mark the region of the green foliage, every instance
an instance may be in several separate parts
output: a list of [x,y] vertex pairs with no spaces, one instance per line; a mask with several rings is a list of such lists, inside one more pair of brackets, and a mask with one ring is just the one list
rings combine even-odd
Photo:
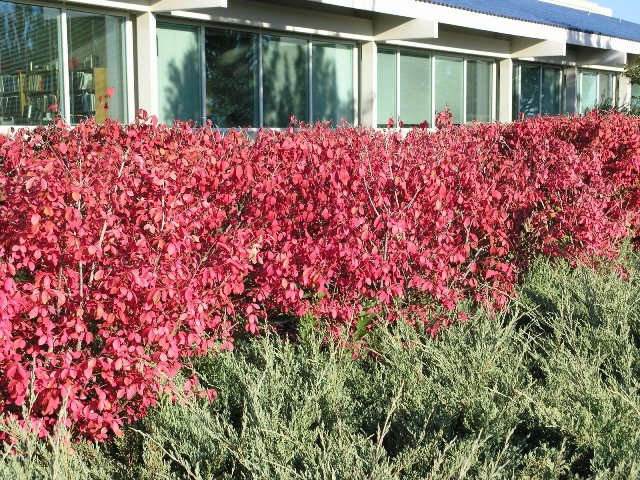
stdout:
[[626,115],[635,116],[640,116],[640,104],[636,101],[620,104],[617,105],[614,101],[610,100],[606,100],[596,105],[594,108],[603,114],[615,111]]
[[637,60],[627,65],[623,74],[626,77],[630,80],[632,84],[640,84],[640,59]]
[[[46,479],[65,480],[85,479],[90,480],[110,480],[117,471],[117,465],[97,447],[89,443],[79,444],[72,443],[71,432],[67,426],[67,419],[63,416],[59,418],[52,435],[45,440],[39,440],[37,424],[29,423],[25,429],[13,418],[0,416],[0,433],[12,439],[11,445],[5,443],[0,450],[0,479],[29,480],[42,480]],[[36,399],[32,390],[28,404],[32,405]],[[30,418],[28,407],[25,407],[24,418]]]
[[[192,367],[206,387],[216,387],[221,397],[212,404],[182,397],[175,403],[165,398],[149,416],[126,430],[125,436],[100,448],[75,446],[71,464],[77,475],[57,478],[182,479],[273,479],[572,478],[637,478],[640,474],[640,389],[640,257],[628,253],[625,273],[606,265],[597,270],[538,260],[506,314],[469,310],[470,321],[452,327],[436,339],[402,323],[364,333],[365,344],[354,361],[353,352],[327,340],[309,317],[296,343],[274,335],[238,341],[236,352],[197,359]],[[33,440],[15,448],[21,455],[6,455],[0,467],[0,478],[47,478],[60,448]]]

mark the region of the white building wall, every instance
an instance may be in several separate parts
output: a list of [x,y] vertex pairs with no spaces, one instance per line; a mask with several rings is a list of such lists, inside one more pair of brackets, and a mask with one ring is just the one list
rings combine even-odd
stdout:
[[[491,16],[413,0],[301,0],[297,3],[277,4],[244,0],[68,0],[48,3],[78,9],[95,9],[130,14],[131,21],[127,26],[127,56],[126,63],[129,82],[129,119],[138,107],[157,114],[158,99],[156,23],[158,19],[177,20],[200,26],[213,25],[237,28],[307,35],[313,38],[331,38],[356,42],[358,49],[356,64],[358,111],[356,117],[365,125],[377,125],[377,47],[384,44],[399,48],[492,58],[496,62],[498,75],[495,96],[499,99],[496,119],[509,122],[513,117],[512,105],[514,61],[545,63],[565,66],[566,110],[571,113],[577,110],[578,70],[583,67],[620,73],[630,55],[640,54],[640,42],[570,31],[560,28]],[[630,96],[630,84],[621,77],[618,90],[619,101],[624,103]],[[599,13],[607,13],[588,2],[579,2],[578,7]],[[579,0],[561,0],[574,3]]]
[[[398,48],[421,49],[434,53],[440,52],[494,58],[498,67],[496,120],[509,122],[513,117],[513,60],[564,65],[565,69],[565,103],[567,113],[577,112],[578,67],[583,66],[617,72],[622,72],[627,51],[640,53],[640,44],[618,39],[569,31],[559,28],[490,16],[412,0],[309,0],[303,3],[325,4],[329,8],[325,11],[315,9],[311,12],[300,4],[295,7],[242,0],[228,0],[226,7],[186,9],[187,3],[178,2],[179,10],[155,14],[207,24],[223,25],[232,28],[250,28],[353,40],[359,43],[359,57],[357,62],[358,110],[356,117],[362,124],[372,126],[377,125],[377,45],[387,44]],[[154,112],[157,108],[157,99],[152,98],[156,83],[143,75],[153,67],[152,62],[142,56],[138,64],[139,84],[147,80],[149,88],[139,89],[138,105]],[[138,37],[136,46],[143,52],[152,50],[153,37],[147,34],[150,20],[135,23],[144,33]],[[409,24],[410,18],[420,18],[434,24],[424,38],[416,38],[415,27]],[[565,5],[602,14],[611,13],[592,2],[566,0]],[[618,90],[619,101],[630,95],[628,83],[621,79]],[[353,16],[353,9],[372,13],[371,15]],[[384,29],[391,30],[387,25],[395,26],[394,35],[384,35]],[[475,34],[478,25],[482,25],[488,34]],[[566,44],[576,46],[578,53],[567,51]],[[146,48],[140,44],[140,39],[150,43]],[[461,32],[460,27],[469,28],[468,33]],[[340,7],[346,7],[345,14],[340,14]],[[403,28],[407,38],[402,38]]]

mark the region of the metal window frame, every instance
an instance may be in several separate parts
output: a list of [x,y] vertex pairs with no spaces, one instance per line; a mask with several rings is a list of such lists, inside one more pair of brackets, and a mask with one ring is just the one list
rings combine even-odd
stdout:
[[604,74],[612,79],[612,98],[615,102],[617,95],[616,72],[608,70],[600,70],[588,68],[586,69],[578,68],[579,78],[579,84],[578,111],[581,115],[584,114],[582,103],[582,93],[583,83],[582,85],[583,74],[588,73],[594,74],[596,79],[596,106],[601,101],[600,96],[600,75]]
[[538,101],[538,115],[543,115],[542,110],[542,97],[543,75],[543,69],[547,68],[548,69],[556,70],[559,74],[558,89],[559,87],[558,97],[559,111],[558,116],[567,112],[563,102],[566,97],[566,85],[565,80],[566,70],[566,66],[537,62],[520,61],[518,62],[514,62],[514,74],[516,69],[518,78],[516,91],[518,108],[518,115],[521,111],[522,101],[522,67],[526,65],[536,67],[539,69],[539,79],[538,86],[539,90]]
[[[57,10],[58,38],[58,63],[60,70],[59,86],[60,90],[59,106],[64,121],[71,126],[71,84],[69,62],[68,15],[68,11],[116,17],[124,19],[122,34],[122,68],[125,92],[123,91],[125,123],[132,121],[135,116],[135,103],[133,83],[134,77],[133,32],[131,13],[97,7],[74,4],[69,5],[65,1],[61,6],[42,1],[26,0],[15,1],[11,0],[4,0],[8,3],[19,5],[24,5]],[[0,132],[9,129],[30,128],[35,127],[32,125],[13,124],[0,126]]]
[[352,74],[353,80],[352,94],[353,112],[353,124],[357,125],[359,121],[359,80],[358,43],[354,40],[321,36],[270,29],[232,25],[219,22],[202,21],[163,15],[158,15],[158,23],[201,27],[201,37],[202,53],[200,61],[203,74],[202,83],[203,95],[202,118],[206,121],[206,70],[205,39],[207,29],[223,30],[256,34],[258,43],[258,100],[259,122],[255,128],[268,128],[276,130],[282,129],[285,127],[272,127],[265,125],[264,98],[264,90],[263,39],[264,35],[272,35],[280,37],[301,40],[307,42],[307,91],[307,114],[309,122],[313,122],[313,46],[315,42],[322,43],[330,43],[338,45],[351,47],[353,70]]
[[[396,89],[394,97],[395,104],[393,113],[390,117],[394,118],[394,123],[397,119],[399,110],[399,99],[400,95],[399,92],[400,88],[399,59],[399,51],[395,48],[386,48],[386,46],[381,48],[377,48],[376,55],[376,68],[377,74],[375,80],[377,83],[379,79],[379,74],[378,61],[380,53],[392,53],[394,57],[396,71],[395,73]],[[375,128],[381,128],[380,125],[384,125],[386,129],[386,121],[383,123],[380,118],[377,118]],[[376,108],[377,110],[377,103],[379,100],[379,95],[377,95]]]
[[201,83],[200,87],[201,103],[201,121],[203,125],[206,123],[207,100],[206,95],[206,65],[205,42],[205,31],[204,26],[198,27],[199,42],[200,56],[199,54],[200,64],[200,71]]
[[[497,62],[495,58],[479,55],[460,54],[451,52],[442,52],[431,49],[423,49],[407,47],[399,47],[395,45],[382,44],[380,48],[384,51],[392,51],[396,56],[396,118],[402,118],[400,108],[401,103],[400,92],[401,73],[400,70],[400,56],[402,52],[417,53],[430,58],[431,66],[430,70],[431,72],[430,85],[431,107],[428,120],[430,126],[434,125],[435,115],[435,87],[436,73],[435,57],[447,57],[459,59],[463,60],[463,90],[462,94],[463,114],[461,124],[469,124],[466,119],[467,109],[467,61],[485,61],[491,65],[490,71],[491,75],[490,84],[491,91],[490,108],[490,113],[491,121],[495,121],[497,114]],[[378,119],[378,125],[380,125],[380,119]]]
[[395,113],[394,124],[397,125],[402,117],[401,106],[401,99],[400,95],[401,89],[401,52],[398,50],[395,51],[396,69],[396,82],[395,109]]
[[[497,118],[498,106],[498,97],[497,93],[498,83],[498,73],[497,62],[493,60],[492,71],[491,92],[492,98],[492,102],[491,121],[495,122]],[[512,103],[512,98],[508,100]]]

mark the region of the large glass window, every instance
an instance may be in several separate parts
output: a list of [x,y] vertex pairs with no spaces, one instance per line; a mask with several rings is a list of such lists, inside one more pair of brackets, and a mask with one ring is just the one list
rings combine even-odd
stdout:
[[[92,115],[99,121],[103,121],[108,117],[126,122],[127,90],[125,70],[125,21],[124,17],[67,10],[64,43],[61,29],[63,10],[11,2],[0,1],[0,124],[21,126],[36,125],[50,122],[53,117],[60,114],[74,124]],[[65,50],[69,61],[63,65],[62,58]],[[68,73],[69,83],[63,85],[63,78]]]
[[158,115],[161,122],[171,125],[176,120],[202,122],[202,107],[201,90],[202,76],[200,67],[201,63],[201,51],[199,37],[199,29],[195,27],[158,23],[157,28],[158,56],[158,74],[159,110]]
[[268,35],[262,36],[263,57],[264,124],[271,127],[288,127],[292,114],[297,120],[308,121],[308,86],[308,45],[306,40]]
[[615,102],[614,97],[614,75],[606,73],[601,73],[598,75],[599,89],[599,101],[602,106],[614,106]]
[[35,125],[49,122],[52,117],[51,106],[59,106],[61,102],[60,10],[56,9],[0,1],[0,124],[9,125]]
[[520,64],[514,66],[514,82],[513,115],[515,120],[521,113],[528,117],[539,115],[559,115],[562,110],[562,103],[563,73],[561,68],[531,64]]
[[206,118],[221,128],[238,127],[261,127],[281,128],[289,126],[292,114],[299,121],[329,120],[336,126],[343,119],[350,123],[354,122],[354,49],[352,45],[257,33],[205,28]]
[[466,111],[466,121],[469,122],[477,121],[482,122],[489,122],[492,118],[493,92],[493,66],[492,62],[479,60],[469,60],[467,63],[467,72],[466,76],[467,86]]
[[493,78],[494,62],[486,60],[441,55],[437,56],[416,52],[379,49],[377,59],[378,64],[377,89],[377,122],[379,127],[386,127],[388,118],[400,119],[405,126],[416,126],[426,121],[432,126],[434,114],[448,108],[452,115],[453,123],[467,123],[475,121],[493,121],[494,85]]
[[354,117],[354,104],[353,81],[354,77],[353,58],[353,50],[352,46],[323,42],[313,42],[312,49],[312,104],[313,120],[330,120],[333,125],[339,125],[342,119],[352,125]]
[[580,97],[580,112],[583,113],[595,107],[598,102],[598,77],[596,73],[588,72],[584,72],[581,74]]
[[259,66],[258,35],[253,33],[241,32],[227,30],[206,29],[205,38],[206,94],[206,116],[216,125],[223,128],[232,127],[260,127],[259,94]]
[[[124,18],[111,16],[72,11],[67,11],[67,30],[69,65],[71,122],[75,123],[94,115],[99,122],[108,117],[126,122],[126,84],[124,70]],[[108,110],[100,104],[99,97],[106,99],[109,88],[114,96],[108,100]]]
[[631,87],[631,99],[630,106],[633,108],[637,108],[640,104],[640,85],[636,84],[632,84]]
[[401,119],[406,126],[413,126],[418,125],[425,121],[429,121],[431,116],[431,84],[432,80],[431,71],[431,57],[426,55],[402,52],[400,55],[400,105]]
[[524,113],[527,117],[535,116],[541,113],[540,103],[541,97],[541,68],[537,66],[522,65],[520,69],[520,101],[517,113]]
[[588,71],[582,71],[580,74],[580,94],[579,99],[580,109],[580,113],[584,113],[589,110],[600,106],[605,107],[610,107],[615,105],[615,74],[602,72]]
[[463,59],[452,57],[435,57],[435,105],[436,113],[448,108],[452,116],[453,123],[464,123],[464,76]]
[[557,115],[561,113],[561,99],[562,71],[558,69],[542,67],[541,99],[541,113],[548,115]]
[[379,126],[386,126],[389,119],[397,120],[397,67],[396,51],[379,50],[377,56],[377,122]]

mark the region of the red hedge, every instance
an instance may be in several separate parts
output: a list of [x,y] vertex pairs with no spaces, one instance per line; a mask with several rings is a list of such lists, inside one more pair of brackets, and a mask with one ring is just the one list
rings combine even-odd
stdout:
[[32,381],[37,398],[30,414],[42,422],[43,432],[52,426],[64,401],[78,435],[100,440],[153,405],[165,377],[174,377],[186,357],[214,349],[231,348],[234,328],[239,321],[252,333],[270,316],[313,313],[333,327],[354,324],[364,309],[431,321],[425,309],[435,303],[452,310],[463,297],[502,306],[531,258],[538,253],[571,258],[615,255],[621,239],[636,235],[639,217],[640,121],[623,115],[593,113],[585,117],[540,118],[507,125],[486,124],[460,128],[444,125],[436,134],[418,128],[407,135],[363,129],[315,127],[281,133],[262,131],[254,141],[235,131],[223,137],[211,128],[193,129],[184,123],[169,128],[142,117],[134,125],[84,123],[72,129],[53,125],[0,138],[0,413],[20,415]]

